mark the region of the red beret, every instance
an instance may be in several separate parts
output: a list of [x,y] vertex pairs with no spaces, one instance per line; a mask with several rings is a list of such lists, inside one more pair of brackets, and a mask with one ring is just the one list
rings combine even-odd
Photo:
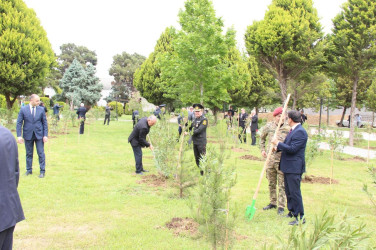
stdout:
[[282,114],[283,110],[283,108],[281,107],[279,107],[275,109],[273,113],[273,116],[276,116]]

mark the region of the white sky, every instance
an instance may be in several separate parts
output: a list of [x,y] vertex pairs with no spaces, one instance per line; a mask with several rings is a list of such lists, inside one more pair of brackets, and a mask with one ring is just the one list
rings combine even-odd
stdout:
[[[137,53],[147,57],[154,49],[156,42],[166,27],[173,26],[180,29],[178,22],[178,11],[183,8],[185,0],[54,0],[23,0],[29,8],[33,8],[47,33],[48,38],[56,54],[60,54],[60,45],[67,43],[73,43],[80,46],[84,46],[96,52],[98,57],[97,76],[101,78],[109,78],[108,71],[111,66],[113,56],[124,51],[128,53]],[[237,33],[237,41],[240,50],[244,50],[244,34],[248,25],[252,25],[253,20],[262,20],[266,11],[272,0],[213,0],[216,15],[224,20],[225,28],[234,26]],[[340,12],[340,7],[346,0],[313,0],[325,32],[329,34],[332,27],[331,19]]]

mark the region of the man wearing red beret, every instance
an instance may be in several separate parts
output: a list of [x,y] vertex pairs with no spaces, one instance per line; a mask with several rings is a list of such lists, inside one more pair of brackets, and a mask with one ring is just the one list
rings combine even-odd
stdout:
[[[266,169],[266,176],[269,182],[270,204],[263,208],[265,210],[273,209],[278,207],[278,214],[282,215],[284,212],[285,203],[286,199],[284,183],[284,177],[283,173],[279,169],[279,164],[281,157],[281,152],[274,151],[272,155],[268,165]],[[273,121],[269,122],[263,127],[261,131],[260,142],[260,147],[263,157],[266,158],[268,150],[266,150],[266,142],[268,139],[268,148],[270,147],[274,134],[279,122],[283,109],[282,107],[279,107],[274,110],[273,115]],[[277,138],[282,142],[288,134],[290,130],[290,128],[287,124],[283,123],[280,128]],[[276,188],[278,184],[278,205],[277,202],[277,192]]]

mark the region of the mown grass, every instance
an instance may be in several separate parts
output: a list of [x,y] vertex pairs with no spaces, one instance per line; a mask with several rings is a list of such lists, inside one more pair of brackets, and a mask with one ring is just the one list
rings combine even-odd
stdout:
[[[133,152],[127,141],[133,124],[122,117],[118,122],[111,121],[110,126],[103,126],[103,121],[96,121],[86,126],[84,135],[79,136],[77,127],[69,129],[69,135],[56,135],[45,146],[47,160],[46,178],[38,179],[39,168],[37,157],[34,157],[33,176],[20,176],[19,190],[26,220],[16,225],[14,249],[210,249],[210,244],[202,237],[176,236],[164,226],[174,217],[191,217],[191,212],[187,205],[188,199],[179,199],[177,189],[171,185],[167,187],[152,187],[144,183],[138,183],[141,177],[135,175]],[[246,221],[244,217],[246,206],[250,204],[264,162],[239,159],[247,153],[260,157],[259,148],[241,144],[229,145],[231,156],[226,162],[227,166],[236,164],[238,180],[232,191],[232,199],[229,210],[236,211],[237,216],[236,233],[240,238],[234,245],[235,249],[256,249],[268,244],[279,244],[276,235],[287,238],[291,227],[286,224],[291,220],[277,216],[276,210],[263,211],[262,207],[268,204],[268,190],[265,176],[256,203],[257,210],[253,221]],[[330,214],[340,214],[344,212],[352,216],[359,216],[355,223],[366,222],[368,232],[376,231],[376,210],[362,190],[363,183],[371,184],[371,178],[367,172],[365,163],[335,160],[334,177],[339,183],[334,185],[312,184],[301,184],[307,220],[306,226],[311,229],[314,216],[328,210]],[[308,168],[308,175],[330,177],[330,154],[326,152]],[[144,152],[144,168],[150,170],[150,174],[157,174],[151,153],[147,148]],[[25,145],[19,145],[19,153],[21,173],[25,173]],[[376,246],[376,237],[372,237],[366,243],[370,246]],[[230,146],[247,150],[247,152],[234,152]],[[208,136],[217,136],[211,129]]]

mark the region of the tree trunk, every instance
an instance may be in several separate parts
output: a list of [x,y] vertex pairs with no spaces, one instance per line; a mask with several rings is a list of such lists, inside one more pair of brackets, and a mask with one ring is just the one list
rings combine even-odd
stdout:
[[200,86],[200,101],[201,105],[203,105],[204,99],[203,95],[204,93],[204,88],[202,83]]
[[292,110],[296,110],[297,96],[297,90],[295,87],[294,92],[293,99],[293,103]]
[[346,106],[343,107],[343,111],[340,121],[340,126],[343,126],[343,122],[344,118],[347,108]]
[[349,144],[351,146],[353,146],[354,140],[354,124],[357,124],[355,123],[354,122],[354,116],[356,105],[357,87],[358,82],[359,78],[358,76],[356,77],[355,77],[353,85],[353,90],[351,104],[350,118],[351,116],[350,123],[350,127]]
[[282,72],[280,72],[279,76],[278,74],[278,79],[281,90],[282,100],[283,103],[286,100],[287,96],[287,79],[285,79]]
[[328,127],[330,122],[329,115],[329,98],[328,100],[327,113],[327,125]]
[[218,112],[221,110],[217,107],[214,107],[213,111],[214,115],[214,125],[216,125],[218,120]]
[[5,93],[5,96],[7,104],[7,109],[10,110],[12,109],[13,105],[16,100],[16,96],[12,101],[9,93]]
[[70,110],[73,111],[74,109],[73,100],[71,100],[70,103]]
[[258,117],[259,112],[259,108],[257,107],[255,107],[256,114]]

